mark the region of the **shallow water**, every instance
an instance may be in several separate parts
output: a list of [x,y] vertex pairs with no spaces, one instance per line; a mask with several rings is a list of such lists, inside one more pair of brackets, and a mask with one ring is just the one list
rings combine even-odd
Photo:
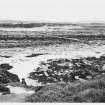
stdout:
[[8,85],[7,87],[9,88],[11,93],[20,94],[33,94],[34,92],[34,91],[26,89],[27,88],[20,87],[16,87]]
[[[76,58],[92,56],[98,57],[104,54],[105,54],[105,45],[98,46],[94,45],[92,46],[84,44],[85,45],[81,44],[77,45],[79,44],[72,45],[74,44],[67,44],[65,45],[59,45],[47,46],[43,46],[42,48],[42,46],[35,48],[22,48],[24,49],[20,48],[6,49],[1,49],[1,53],[0,54],[3,55],[9,55],[12,57],[10,58],[5,58],[1,57],[0,60],[0,64],[4,63],[8,63],[14,67],[10,70],[9,70],[10,72],[18,75],[20,79],[25,78],[28,85],[35,85],[33,86],[42,85],[40,84],[35,81],[31,79],[27,78],[30,72],[33,72],[38,66],[41,61],[45,61],[49,59],[64,58]],[[31,55],[33,53],[49,53],[47,54],[34,57],[26,57],[27,55]]]
[[4,95],[0,95],[0,102],[25,102],[26,97],[31,95],[36,92],[32,90],[31,90],[21,87],[16,87],[8,85],[7,87],[10,89],[11,94]]

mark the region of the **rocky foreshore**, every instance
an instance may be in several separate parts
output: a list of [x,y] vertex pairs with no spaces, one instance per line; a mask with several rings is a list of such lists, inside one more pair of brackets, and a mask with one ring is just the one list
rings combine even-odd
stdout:
[[100,74],[105,73],[105,56],[100,56],[99,58],[93,57],[86,57],[75,59],[50,59],[44,62],[41,62],[38,68],[36,68],[34,72],[31,72],[29,78],[36,80],[39,82],[46,84],[47,83],[54,83],[62,81],[67,82],[71,82],[77,80],[77,78],[81,78],[85,80],[88,80],[96,78],[94,77]]
[[0,92],[4,94],[8,93],[6,94],[10,93],[10,89],[7,87],[6,87],[8,83],[15,82],[19,82],[20,81],[19,77],[15,74],[10,73],[9,70],[10,68],[11,70],[12,66],[6,63],[2,64],[0,66]]

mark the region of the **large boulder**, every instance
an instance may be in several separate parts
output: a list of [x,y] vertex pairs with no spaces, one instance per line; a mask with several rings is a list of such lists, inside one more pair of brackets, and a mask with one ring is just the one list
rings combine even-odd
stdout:
[[12,66],[7,63],[2,63],[4,64],[0,64],[0,70],[8,70],[14,67],[12,67]]
[[0,82],[3,83],[15,82],[19,82],[20,81],[17,75],[15,74],[13,74],[7,71],[1,70],[0,71]]
[[5,86],[4,87],[1,83],[0,85],[0,93],[3,93],[3,95],[8,94],[10,94],[10,89]]
[[4,83],[15,82],[19,82],[20,81],[18,76],[15,74],[13,74],[8,71],[9,69],[14,68],[12,66],[6,63],[2,64],[0,64],[0,83]]

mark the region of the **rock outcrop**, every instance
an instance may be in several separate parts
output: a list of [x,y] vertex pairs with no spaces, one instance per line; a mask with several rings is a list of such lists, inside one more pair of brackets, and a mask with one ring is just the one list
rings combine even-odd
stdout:
[[4,94],[2,95],[9,94],[10,94],[10,89],[5,86],[2,85],[4,84],[0,84],[0,93]]
[[20,81],[18,76],[15,74],[9,73],[11,72],[7,71],[13,67],[8,64],[1,64],[0,67],[0,83],[4,83],[15,82],[19,82]]

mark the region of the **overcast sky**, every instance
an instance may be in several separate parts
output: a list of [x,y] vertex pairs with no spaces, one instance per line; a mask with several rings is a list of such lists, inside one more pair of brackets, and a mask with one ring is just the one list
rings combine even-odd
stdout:
[[77,22],[94,21],[105,21],[105,0],[0,0],[0,20],[28,20],[41,21],[58,22]]

